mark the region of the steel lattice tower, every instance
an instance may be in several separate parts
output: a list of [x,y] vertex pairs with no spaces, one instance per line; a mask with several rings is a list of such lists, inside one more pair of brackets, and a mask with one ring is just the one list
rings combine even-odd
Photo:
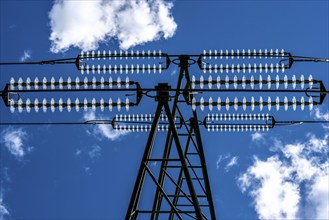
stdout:
[[[32,64],[73,64],[83,73],[117,73],[166,71],[172,63],[179,66],[179,72],[176,87],[165,83],[160,83],[153,88],[143,88],[140,82],[130,81],[128,77],[123,81],[119,76],[116,81],[110,77],[107,81],[103,77],[81,80],[77,77],[75,81],[69,77],[65,82],[61,76],[57,81],[53,78],[49,81],[45,78],[41,81],[37,78],[33,81],[28,77],[25,82],[21,77],[16,81],[12,79],[1,92],[4,103],[12,111],[26,112],[52,109],[62,111],[65,107],[68,111],[84,109],[100,110],[118,108],[118,110],[137,106],[145,96],[158,104],[153,115],[118,115],[111,120],[95,120],[83,122],[21,123],[10,123],[2,122],[1,125],[16,124],[36,125],[47,124],[111,124],[114,130],[149,131],[148,137],[125,218],[130,219],[216,219],[200,128],[204,127],[209,131],[243,131],[266,130],[279,126],[306,123],[329,123],[325,121],[287,121],[277,120],[274,116],[266,114],[251,114],[256,107],[261,111],[269,112],[272,108],[278,110],[283,107],[286,111],[290,106],[295,111],[299,106],[302,110],[306,107],[312,108],[323,103],[327,92],[323,82],[310,76],[306,79],[302,74],[298,79],[295,75],[289,76],[280,74],[289,69],[297,62],[329,62],[328,59],[298,56],[282,51],[265,50],[229,51],[220,50],[204,52],[196,55],[171,55],[160,52],[127,52],[83,52],[75,58],[19,63],[1,63],[1,65]],[[131,91],[136,100],[131,101],[127,96],[125,100],[117,99],[85,99],[81,102],[78,97],[73,102],[69,97],[66,102],[61,99],[57,102],[53,99],[49,102],[45,99],[32,101],[28,98],[23,102],[24,97],[32,93],[37,94],[41,92],[46,94],[62,92],[106,92],[110,95],[120,93],[131,96]],[[211,114],[200,120],[197,113],[199,108],[203,111],[205,107],[225,113]],[[209,73],[208,78],[190,75],[189,68],[196,64],[202,72]],[[136,62],[138,58],[159,59],[158,63],[153,65]],[[165,132],[167,138],[163,144],[155,143],[157,132]],[[151,195],[152,201],[147,203],[142,201],[145,194]],[[210,95],[208,101],[197,97],[200,93]],[[162,156],[154,155],[152,151],[156,146],[160,151]],[[263,78],[261,73],[280,73],[273,78],[270,74]],[[153,162],[160,162],[156,168],[149,165]],[[241,108],[245,113],[233,113]],[[273,59],[272,63],[268,64],[266,58]],[[260,94],[267,94],[265,101]],[[227,73],[239,73],[232,77]],[[218,94],[218,98],[213,98],[212,94]],[[257,75],[245,75],[252,72]]]

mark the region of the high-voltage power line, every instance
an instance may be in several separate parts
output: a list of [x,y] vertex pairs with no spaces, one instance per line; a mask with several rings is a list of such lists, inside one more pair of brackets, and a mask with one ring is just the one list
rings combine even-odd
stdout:
[[[77,57],[36,62],[10,63],[0,63],[0,65],[37,65],[74,64],[81,73],[86,75],[82,78],[73,76],[44,78],[11,78],[0,94],[5,104],[11,112],[68,111],[86,111],[90,109],[103,111],[116,109],[120,111],[138,107],[141,101],[147,98],[158,103],[154,114],[118,114],[110,120],[94,120],[79,122],[1,122],[1,125],[37,125],[51,124],[56,125],[85,124],[89,125],[102,124],[110,124],[113,129],[121,131],[148,132],[148,137],[125,218],[130,219],[187,219],[216,219],[200,128],[213,132],[264,131],[280,126],[315,123],[328,123],[328,121],[300,120],[282,120],[273,114],[268,114],[272,110],[281,111],[310,109],[323,103],[328,92],[322,80],[309,76],[289,74],[289,70],[298,62],[329,62],[328,59],[310,57],[296,56],[282,50],[211,50],[195,55],[172,55],[158,51],[118,51],[81,52]],[[150,88],[143,87],[142,81],[130,80],[138,74],[164,72],[174,64],[180,68],[175,87],[165,82]],[[160,157],[152,154],[157,132],[165,132],[167,136]],[[40,99],[39,94],[53,95],[63,93],[69,96],[66,100],[47,97]],[[198,109],[217,112],[208,114],[201,121],[197,115]],[[151,204],[141,204],[143,192],[153,197]],[[191,75],[189,70],[192,65],[197,65],[199,70],[197,74]],[[104,98],[93,98],[90,94],[102,93]],[[150,168],[150,162],[159,162],[161,166]],[[146,188],[145,181],[151,181],[153,188]],[[35,99],[29,97],[32,93]],[[106,73],[112,75],[107,78]]]

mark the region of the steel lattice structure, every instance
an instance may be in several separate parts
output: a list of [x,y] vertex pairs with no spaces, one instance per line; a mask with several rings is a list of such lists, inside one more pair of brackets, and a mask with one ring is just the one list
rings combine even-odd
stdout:
[[[105,80],[104,77],[81,80],[77,77],[74,81],[69,76],[66,82],[61,76],[57,81],[53,78],[49,81],[45,78],[41,81],[37,78],[33,81],[28,77],[25,82],[21,77],[16,82],[13,78],[0,93],[4,102],[13,113],[16,109],[21,112],[56,110],[62,111],[65,107],[68,111],[84,109],[100,110],[117,108],[128,110],[132,107],[138,106],[143,98],[147,97],[157,102],[157,107],[153,115],[118,115],[111,120],[95,120],[83,122],[60,122],[44,123],[40,122],[18,123],[10,123],[2,122],[1,125],[84,124],[111,124],[114,130],[149,131],[148,137],[125,218],[130,219],[164,219],[216,219],[200,128],[203,127],[209,131],[241,131],[268,130],[278,126],[306,123],[329,123],[325,121],[287,121],[277,120],[274,116],[266,114],[250,114],[256,107],[261,111],[282,108],[286,110],[290,107],[295,111],[299,106],[302,110],[306,107],[312,109],[314,105],[321,105],[328,93],[322,81],[314,79],[310,75],[307,79],[302,75],[298,78],[294,76],[281,75],[263,77],[261,73],[282,73],[298,62],[329,62],[328,59],[310,57],[294,56],[290,53],[277,50],[244,50],[238,51],[216,50],[194,55],[170,55],[162,52],[104,51],[82,53],[75,58],[19,63],[1,63],[1,65],[32,64],[74,64],[81,73],[131,73],[165,71],[173,64],[178,65],[179,71],[176,87],[165,83],[160,83],[153,88],[143,88],[142,83],[119,78]],[[23,102],[25,96],[32,93],[36,94],[40,93],[105,92],[112,94],[122,93],[134,97],[133,101],[127,96],[125,100],[117,99],[85,99],[81,101],[77,97],[73,102],[69,97],[66,102],[61,99],[57,102],[53,99],[49,102],[45,99],[39,102],[37,98],[33,101],[28,98]],[[161,149],[162,156],[152,154],[157,132],[166,132],[165,145],[156,147]],[[225,113],[210,114],[200,121],[197,112],[198,107],[203,111],[205,107]],[[208,73],[208,78],[190,75],[189,68],[196,64],[202,72]],[[158,60],[158,64],[148,65],[135,61],[144,58]],[[141,202],[145,193],[151,195],[153,203],[148,204]],[[217,99],[210,96],[208,100],[196,97],[200,94],[218,94]],[[161,166],[150,167],[151,162],[159,162]],[[241,109],[247,113],[241,114],[230,113]],[[260,94],[269,94],[265,101],[262,96],[254,98]],[[228,73],[242,73],[242,77],[237,75],[229,76]],[[245,72],[258,74],[246,77]],[[268,64],[266,58],[272,59],[272,63]],[[128,65],[129,60],[135,60]],[[241,100],[240,94],[245,95]],[[212,72],[216,74],[214,78]]]

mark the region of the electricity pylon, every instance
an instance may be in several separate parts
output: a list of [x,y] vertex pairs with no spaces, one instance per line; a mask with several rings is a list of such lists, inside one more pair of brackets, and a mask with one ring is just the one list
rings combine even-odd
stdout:
[[[216,219],[200,127],[204,127],[209,131],[265,131],[280,126],[308,123],[329,123],[325,121],[301,121],[277,120],[274,116],[266,114],[250,114],[256,110],[268,112],[273,109],[295,110],[322,104],[328,93],[322,81],[312,77],[296,76],[278,75],[291,68],[295,62],[329,62],[329,59],[295,56],[282,50],[256,51],[257,50],[227,51],[207,51],[197,55],[170,55],[160,52],[127,52],[82,52],[77,58],[21,63],[0,63],[3,64],[74,64],[83,74],[108,73],[119,74],[130,73],[159,72],[167,70],[172,63],[178,65],[180,70],[175,88],[167,83],[160,83],[153,88],[144,88],[140,83],[119,77],[114,81],[111,76],[107,81],[102,77],[85,77],[83,81],[78,77],[73,81],[70,76],[65,82],[61,76],[57,81],[54,77],[49,81],[45,78],[41,81],[37,78],[33,81],[28,77],[25,82],[21,77],[16,81],[12,78],[1,92],[5,105],[9,107],[11,111],[26,112],[43,110],[61,111],[65,108],[70,112],[73,108],[77,111],[91,109],[110,110],[114,108],[126,110],[139,105],[144,96],[158,102],[154,114],[136,115],[117,115],[111,120],[95,120],[83,122],[54,122],[50,124],[112,124],[113,129],[124,131],[149,131],[148,137],[125,218],[130,219]],[[80,101],[78,96],[73,102],[69,97],[66,102],[60,98],[57,103],[53,97],[49,102],[44,98],[40,103],[37,97],[33,102],[28,98],[23,102],[24,95],[43,93],[52,94],[60,92],[75,92],[101,92],[110,97],[98,99],[87,97]],[[190,75],[189,69],[195,63],[201,71],[208,74],[208,78]],[[218,114],[209,114],[202,120],[198,119],[197,109],[205,110],[205,106],[211,111],[225,112]],[[157,132],[166,132],[166,139],[164,144],[155,143]],[[156,64],[144,64],[145,59],[158,60]],[[261,73],[279,73],[275,77],[268,75],[264,78]],[[152,200],[142,201],[146,193],[151,196]],[[29,124],[35,125],[48,124],[28,122],[16,124]],[[206,102],[204,97],[197,98],[201,94],[210,96]],[[118,96],[125,94],[125,98],[113,98],[113,94]],[[240,73],[231,77],[227,73]],[[127,96],[134,96],[134,102]],[[244,73],[258,74],[248,76]],[[157,146],[157,155],[153,151]],[[161,163],[154,167],[153,163]],[[264,100],[262,95],[268,95]],[[238,109],[244,113],[237,113]],[[1,123],[2,125],[15,123]]]

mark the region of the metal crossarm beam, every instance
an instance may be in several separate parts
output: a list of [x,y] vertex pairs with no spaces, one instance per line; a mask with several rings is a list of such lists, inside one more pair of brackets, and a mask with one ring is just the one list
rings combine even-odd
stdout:
[[[202,220],[216,218],[200,130],[200,125],[209,131],[239,131],[268,130],[278,126],[318,123],[329,123],[328,121],[316,121],[280,120],[266,114],[231,114],[230,110],[260,110],[301,109],[307,107],[311,110],[313,106],[323,104],[326,96],[329,92],[321,80],[315,79],[311,76],[281,75],[295,63],[304,62],[329,62],[327,58],[296,56],[282,50],[211,50],[198,54],[180,55],[163,53],[159,51],[99,51],[83,52],[74,58],[29,62],[0,63],[0,65],[37,65],[74,64],[82,74],[107,73],[111,74],[157,72],[167,70],[172,63],[180,67],[176,88],[163,83],[151,88],[144,88],[137,82],[130,80],[127,75],[124,80],[121,75],[116,78],[94,75],[91,80],[89,75],[72,80],[70,76],[64,82],[63,77],[43,79],[27,77],[25,82],[21,76],[17,79],[11,78],[0,93],[5,105],[11,112],[52,111],[89,110],[122,109],[128,111],[130,107],[138,106],[143,97],[153,98],[158,103],[155,114],[133,114],[117,115],[111,120],[94,120],[82,122],[0,122],[0,125],[92,125],[109,124],[116,131],[147,131],[149,134],[140,165],[126,215],[127,220],[147,215],[153,220],[167,218],[171,220],[187,218]],[[166,141],[160,152],[156,151],[152,154],[157,131],[166,132]],[[204,111],[206,106],[210,110],[227,111],[229,114],[209,114],[202,120],[198,120],[197,107]],[[155,198],[145,205],[150,207],[146,209],[140,200],[145,190]],[[82,101],[80,94],[90,93],[105,94],[105,98],[84,97]],[[43,95],[57,95],[65,93],[67,100],[41,97]],[[200,71],[190,78],[189,68],[195,64]],[[191,110],[188,119],[184,117],[185,112],[179,109],[183,105]],[[148,175],[153,188],[145,188]],[[202,73],[223,73],[216,76],[209,74],[206,79]],[[229,76],[229,72],[234,73],[251,73],[247,74]],[[150,162],[160,162],[160,166],[150,166]],[[278,73],[275,77],[270,74],[265,77],[262,73]],[[205,93],[207,99],[198,96]],[[144,60],[153,61],[145,65]],[[207,201],[200,204],[200,198]],[[107,97],[114,94],[119,97]],[[132,95],[136,100],[129,100]],[[240,97],[246,93],[250,96]],[[210,96],[217,93],[216,98]],[[268,96],[263,99],[262,94]]]

